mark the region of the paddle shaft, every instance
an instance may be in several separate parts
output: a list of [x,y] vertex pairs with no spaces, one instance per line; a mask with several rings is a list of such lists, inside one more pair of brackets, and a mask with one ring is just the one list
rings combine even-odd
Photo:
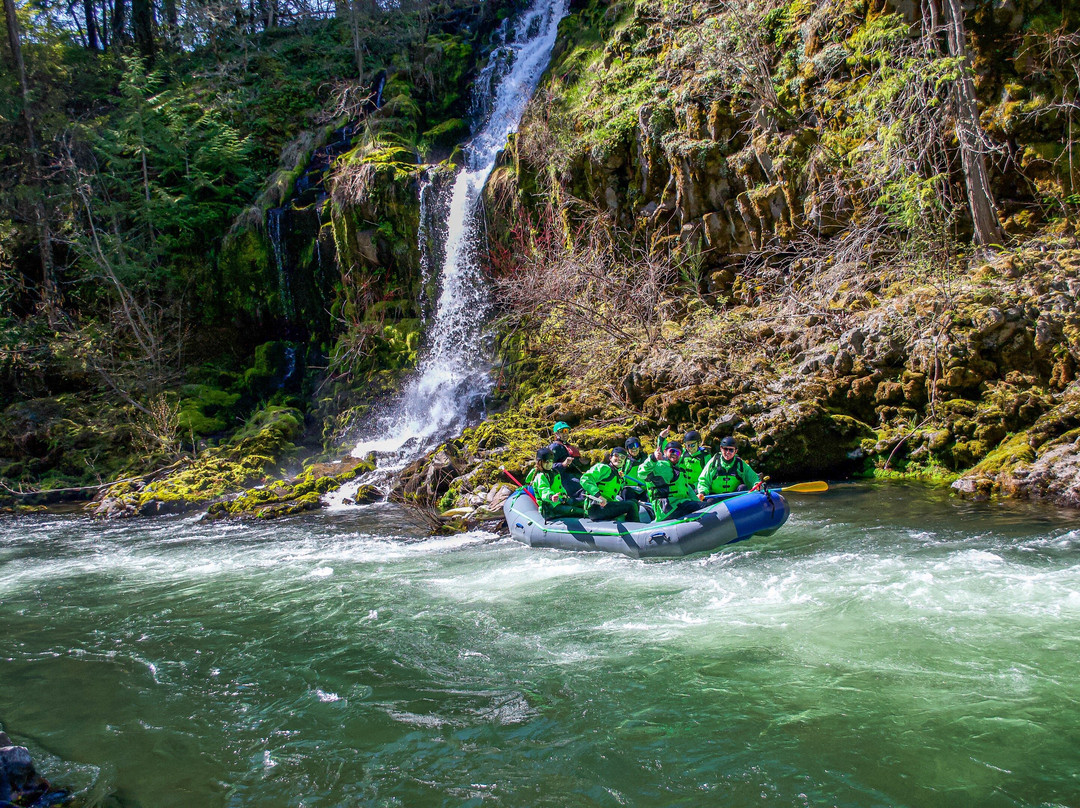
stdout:
[[513,476],[504,466],[499,469],[513,482],[518,485],[520,490],[523,490],[527,494],[537,507],[539,507],[536,497],[533,494],[527,487]]

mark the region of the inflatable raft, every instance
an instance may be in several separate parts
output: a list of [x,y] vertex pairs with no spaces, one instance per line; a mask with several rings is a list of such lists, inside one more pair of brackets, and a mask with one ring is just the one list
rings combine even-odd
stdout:
[[546,520],[541,516],[534,501],[524,489],[519,489],[508,498],[502,508],[512,537],[530,546],[575,550],[591,550],[622,553],[637,558],[682,556],[708,551],[758,535],[771,535],[785,523],[789,514],[788,502],[777,492],[744,492],[728,496],[683,519],[646,523],[595,521],[584,518],[565,518]]

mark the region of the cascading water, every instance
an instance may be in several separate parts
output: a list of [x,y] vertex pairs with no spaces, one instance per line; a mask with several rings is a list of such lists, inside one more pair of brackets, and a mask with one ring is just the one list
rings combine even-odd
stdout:
[[279,291],[281,297],[283,311],[286,317],[291,317],[293,313],[292,300],[287,259],[284,242],[283,221],[287,213],[287,207],[279,207],[268,210],[267,219],[268,232],[278,273]]
[[[434,312],[428,321],[424,353],[416,372],[400,396],[371,430],[366,431],[352,453],[360,458],[374,451],[379,457],[380,472],[396,471],[478,416],[485,396],[491,391],[490,361],[483,344],[489,301],[477,256],[481,223],[480,194],[509,135],[516,130],[525,107],[549,61],[559,22],[567,12],[567,0],[536,0],[511,30],[504,29],[505,44],[498,48],[475,84],[473,101],[479,128],[465,147],[466,160],[453,185],[446,219],[441,235],[445,253],[438,276],[438,292]],[[428,250],[426,234],[421,232],[421,252]]]

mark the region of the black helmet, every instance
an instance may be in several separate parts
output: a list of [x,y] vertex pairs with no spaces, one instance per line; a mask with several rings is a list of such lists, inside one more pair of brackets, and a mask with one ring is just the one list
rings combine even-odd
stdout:
[[616,455],[627,456],[627,450],[622,447],[615,447],[610,451],[609,455]]
[[633,437],[633,436],[626,439],[624,443],[624,446],[627,450],[635,448],[641,448],[641,443],[637,437]]
[[694,442],[700,443],[701,437],[698,431],[694,430],[690,430],[684,434],[684,441],[689,442],[693,441]]
[[677,450],[681,452],[683,447],[680,441],[676,440],[671,440],[666,443],[665,447],[665,451],[671,449]]
[[536,454],[536,460],[541,462],[554,459],[554,455],[551,449],[547,447],[541,447]]
[[730,447],[734,448],[738,446],[737,445],[735,439],[731,436],[725,436],[720,442],[720,447]]

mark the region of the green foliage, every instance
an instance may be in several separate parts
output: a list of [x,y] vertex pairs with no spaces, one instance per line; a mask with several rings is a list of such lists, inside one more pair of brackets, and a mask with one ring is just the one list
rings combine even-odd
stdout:
[[[250,160],[250,143],[216,110],[206,109],[186,98],[181,88],[163,89],[163,75],[158,71],[147,72],[140,59],[126,56],[119,84],[119,98],[113,112],[95,126],[84,125],[79,129],[94,151],[96,171],[88,175],[89,189],[83,198],[86,217],[96,223],[97,238],[77,240],[87,256],[99,261],[98,248],[102,244],[106,258],[115,264],[122,282],[162,286],[163,281],[185,282],[183,267],[206,251],[206,233],[222,233],[255,190],[256,174]],[[108,234],[122,231],[123,239]]]
[[181,438],[192,436],[204,437],[222,433],[233,423],[241,397],[241,393],[232,393],[207,385],[188,385],[180,389],[181,397],[178,418],[178,427]]

